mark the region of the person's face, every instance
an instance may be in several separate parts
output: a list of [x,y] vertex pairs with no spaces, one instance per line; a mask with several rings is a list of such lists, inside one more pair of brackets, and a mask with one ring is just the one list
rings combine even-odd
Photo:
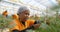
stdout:
[[23,12],[19,14],[19,19],[24,22],[29,18],[29,15],[30,11],[27,10],[23,11]]

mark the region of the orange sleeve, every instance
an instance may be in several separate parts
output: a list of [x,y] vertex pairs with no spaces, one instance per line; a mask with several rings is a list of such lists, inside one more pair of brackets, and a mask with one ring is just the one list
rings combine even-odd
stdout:
[[36,20],[30,20],[29,22],[29,26],[34,25],[35,21]]

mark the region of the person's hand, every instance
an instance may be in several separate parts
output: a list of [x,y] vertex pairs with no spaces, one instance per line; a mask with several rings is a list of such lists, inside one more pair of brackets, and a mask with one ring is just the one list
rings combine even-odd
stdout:
[[35,24],[33,25],[34,29],[36,29],[40,27],[40,24]]

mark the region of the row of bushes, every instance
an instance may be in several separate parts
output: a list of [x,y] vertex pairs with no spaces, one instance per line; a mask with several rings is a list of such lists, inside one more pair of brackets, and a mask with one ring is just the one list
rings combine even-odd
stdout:
[[[35,30],[35,32],[60,32],[60,18],[59,17],[54,17],[54,16],[48,17],[48,16],[47,17],[32,17],[28,19],[35,19],[35,20],[38,20],[39,19],[40,21],[43,21],[43,22],[41,22],[41,26],[38,29]],[[12,20],[11,16],[8,16],[8,18],[5,18],[2,15],[0,15],[0,29],[4,29],[4,28],[11,28],[11,26],[9,25],[9,22],[11,22]],[[39,18],[37,19],[37,18]]]

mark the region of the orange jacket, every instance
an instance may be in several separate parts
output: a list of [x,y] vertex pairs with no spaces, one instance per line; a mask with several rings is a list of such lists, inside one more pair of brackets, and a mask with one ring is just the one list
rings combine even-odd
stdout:
[[29,27],[34,24],[35,20],[28,20],[24,23],[26,24],[24,25],[18,20],[13,21],[15,22],[16,26],[15,26],[10,30],[12,30],[16,29],[20,31],[25,29]]

